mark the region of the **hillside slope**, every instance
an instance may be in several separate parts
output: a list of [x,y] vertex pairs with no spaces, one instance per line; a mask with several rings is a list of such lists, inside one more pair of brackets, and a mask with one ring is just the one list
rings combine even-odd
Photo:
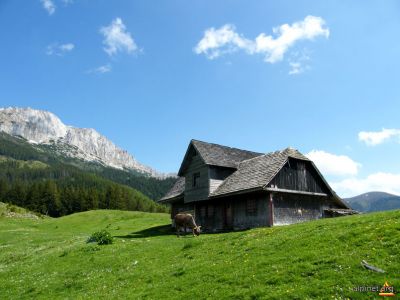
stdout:
[[[170,177],[162,179],[146,176],[142,174],[126,170],[120,170],[104,166],[100,164],[60,155],[51,145],[33,145],[21,138],[13,137],[0,131],[0,164],[2,164],[2,169],[0,173],[7,173],[7,179],[19,179],[23,181],[32,179],[30,175],[41,166],[43,171],[36,175],[36,179],[44,180],[54,178],[53,173],[44,171],[46,166],[53,169],[56,173],[69,175],[67,171],[73,169],[77,172],[94,174],[105,179],[134,188],[154,200],[160,199],[170,188],[177,179]],[[10,161],[18,161],[17,164],[11,164]],[[33,166],[32,162],[37,162]],[[5,163],[7,166],[7,171],[5,168]]]
[[380,192],[369,192],[350,198],[343,199],[353,208],[358,211],[363,212],[383,211],[387,210],[400,209],[400,196],[393,195],[388,193]]
[[[89,299],[313,299],[355,299],[378,298],[377,293],[354,292],[353,287],[371,285],[381,286],[386,282],[400,288],[400,211],[368,214],[321,220],[281,227],[255,229],[239,232],[201,235],[195,238],[189,236],[178,238],[170,233],[169,216],[165,214],[113,211],[90,211],[56,219],[36,220],[22,220],[0,218],[0,293],[3,299],[27,298],[44,299],[84,298]],[[115,238],[114,244],[105,246],[84,243],[90,234],[106,227]],[[360,266],[361,259],[383,269],[386,273],[375,273]]]

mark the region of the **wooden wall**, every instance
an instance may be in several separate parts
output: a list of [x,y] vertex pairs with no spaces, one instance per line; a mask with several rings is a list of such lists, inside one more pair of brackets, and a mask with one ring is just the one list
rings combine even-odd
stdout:
[[329,193],[328,189],[320,177],[312,166],[310,162],[301,161],[293,159],[289,159],[288,163],[285,165],[271,181],[268,187],[274,186],[281,189],[295,190],[302,191],[318,193]]
[[[269,220],[268,193],[252,193],[250,194],[238,195],[240,200],[233,202],[234,206],[233,208],[234,214],[233,226],[235,230],[245,229],[257,227],[268,226],[269,224]],[[247,200],[254,200],[257,208],[256,210],[256,214],[248,214],[246,208],[247,204]]]
[[209,169],[209,174],[210,182],[209,184],[210,188],[209,192],[211,193],[215,191],[224,180],[235,171],[235,169],[222,167],[210,166]]
[[[231,197],[216,199],[209,201],[196,202],[196,223],[201,225],[203,230],[207,232],[213,232],[229,230],[237,230],[263,226],[268,226],[269,222],[268,193],[262,192],[258,193],[255,193],[239,195]],[[253,200],[256,206],[256,214],[247,214],[247,200]]]
[[319,196],[288,194],[278,193],[273,195],[274,211],[274,225],[284,225],[302,222],[322,218],[323,216],[323,209],[327,206],[328,198]]
[[178,203],[172,203],[171,206],[171,219],[174,219],[175,215],[179,213],[189,213],[193,215],[195,214],[194,208],[194,204],[188,203],[190,204],[186,204],[182,202]]
[[[270,213],[269,200],[270,194],[267,192],[256,192],[252,193],[244,194],[234,196],[190,203],[172,203],[171,214],[172,219],[177,212],[187,212],[192,213],[195,217],[197,225],[202,225],[202,231],[209,232],[213,232],[245,229],[270,225]],[[273,193],[273,225],[287,225],[317,219],[324,217],[324,209],[337,207],[331,197],[285,193]],[[256,214],[248,214],[248,200],[254,201],[256,208]],[[230,210],[230,219],[227,214]]]
[[[199,155],[189,157],[190,161],[189,160],[188,166],[185,172],[185,187],[184,202],[190,202],[194,201],[207,199],[209,192],[209,175],[208,166],[204,163]],[[193,187],[193,174],[198,172],[200,173],[199,184],[197,187]]]

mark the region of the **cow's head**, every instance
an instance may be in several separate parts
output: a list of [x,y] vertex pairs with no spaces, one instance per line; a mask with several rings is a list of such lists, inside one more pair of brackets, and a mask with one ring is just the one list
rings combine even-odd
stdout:
[[201,230],[201,226],[197,226],[193,228],[193,233],[197,236],[199,236],[201,231],[200,228]]

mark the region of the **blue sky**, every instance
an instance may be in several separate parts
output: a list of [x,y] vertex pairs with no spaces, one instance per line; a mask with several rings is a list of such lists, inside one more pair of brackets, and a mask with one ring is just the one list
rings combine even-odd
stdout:
[[400,86],[398,82],[400,66],[400,1],[174,1],[0,0],[0,107],[17,106],[49,110],[59,116],[68,125],[94,128],[131,153],[140,161],[161,171],[173,172],[178,169],[189,141],[193,138],[261,152],[267,152],[291,146],[311,156],[340,196],[350,196],[375,189],[400,194],[400,123]]

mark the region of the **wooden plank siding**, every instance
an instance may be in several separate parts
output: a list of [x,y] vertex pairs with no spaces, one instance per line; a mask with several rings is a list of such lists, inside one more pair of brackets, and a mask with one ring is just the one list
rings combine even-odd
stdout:
[[209,193],[210,193],[214,192],[225,179],[234,172],[236,171],[236,169],[220,167],[213,166],[209,166],[209,176],[210,180],[209,187],[210,185]]
[[324,209],[336,206],[332,198],[333,197],[326,197],[307,195],[280,193],[273,193],[273,217],[274,221],[273,225],[284,225],[298,223],[311,220],[319,219],[324,217]]
[[268,185],[268,187],[273,187],[281,189],[310,192],[319,193],[323,193],[328,194],[329,190],[323,182],[320,177],[317,173],[312,166],[310,162],[302,161],[294,159],[289,159],[289,160]]
[[[232,230],[241,230],[256,227],[269,226],[269,220],[268,193],[261,192],[222,198],[217,201],[213,200],[209,201],[203,201],[200,203],[196,203],[196,209],[195,213],[196,217],[196,223],[201,225],[204,232],[214,232]],[[252,201],[255,206],[255,210],[249,214],[247,210],[248,201]]]
[[[189,160],[185,173],[185,186],[184,201],[185,203],[190,202],[207,199],[209,194],[209,172],[208,167],[203,161],[199,155],[192,155],[188,158]],[[198,184],[195,188],[193,185],[193,176],[196,172],[197,173],[201,174],[198,180]]]

